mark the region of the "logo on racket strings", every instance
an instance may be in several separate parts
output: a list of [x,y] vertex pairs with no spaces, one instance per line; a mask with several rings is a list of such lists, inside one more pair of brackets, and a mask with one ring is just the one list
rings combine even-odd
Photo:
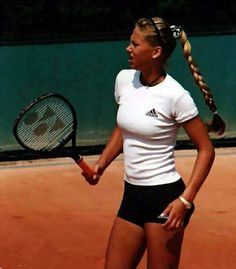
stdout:
[[[40,113],[36,111],[34,111],[27,115],[24,120],[25,125],[30,126],[35,125],[37,122],[37,127],[36,127],[31,131],[37,136],[41,136],[48,132],[50,133],[55,132],[64,128],[65,126],[65,124],[63,122],[50,107],[46,107],[46,109],[42,116],[40,118]],[[56,118],[56,119],[53,118],[57,117]],[[53,121],[53,125],[52,123]]]

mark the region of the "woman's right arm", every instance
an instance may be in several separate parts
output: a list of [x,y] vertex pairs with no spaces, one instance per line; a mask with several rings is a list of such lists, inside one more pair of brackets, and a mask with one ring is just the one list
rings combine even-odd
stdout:
[[93,168],[94,170],[94,174],[92,178],[87,176],[85,173],[82,173],[86,180],[89,184],[93,185],[97,184],[100,178],[104,171],[115,158],[122,152],[123,146],[123,139],[121,129],[117,126],[116,126],[113,131],[110,137],[106,146],[103,151],[98,160],[95,164]]
[[105,148],[99,158],[97,162],[97,163],[102,170],[104,171],[115,158],[122,152],[123,146],[123,139],[121,129],[117,126],[116,126],[113,131]]

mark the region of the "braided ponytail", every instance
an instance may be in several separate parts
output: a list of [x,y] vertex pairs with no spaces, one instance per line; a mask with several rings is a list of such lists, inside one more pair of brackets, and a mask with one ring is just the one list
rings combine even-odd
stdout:
[[171,26],[171,28],[174,38],[178,38],[179,39],[183,49],[184,56],[187,61],[188,65],[193,77],[195,82],[198,86],[202,93],[205,100],[205,102],[213,114],[213,119],[211,123],[210,124],[206,124],[208,131],[209,132],[215,132],[219,135],[223,134],[225,130],[225,123],[219,115],[217,111],[217,108],[214,102],[213,97],[208,86],[205,82],[203,77],[195,62],[193,60],[191,53],[191,46],[189,41],[188,41],[186,33],[178,26]]

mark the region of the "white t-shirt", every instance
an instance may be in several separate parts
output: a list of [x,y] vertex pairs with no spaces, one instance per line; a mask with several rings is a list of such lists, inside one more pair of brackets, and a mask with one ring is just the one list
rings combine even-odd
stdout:
[[125,180],[131,184],[148,186],[165,184],[176,181],[181,177],[175,169],[174,154],[174,148],[176,140],[176,135],[181,123],[193,118],[199,114],[195,104],[188,91],[184,90],[182,86],[168,74],[162,82],[154,86],[148,88],[140,83],[140,71],[129,69],[127,70],[122,70],[117,76],[115,84],[115,99],[119,106],[117,116],[117,125],[121,128],[123,135],[123,149],[125,169]]

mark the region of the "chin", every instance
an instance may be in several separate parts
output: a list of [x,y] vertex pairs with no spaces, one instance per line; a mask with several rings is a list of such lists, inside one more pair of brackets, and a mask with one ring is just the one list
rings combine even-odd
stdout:
[[135,69],[136,69],[138,68],[134,65],[136,64],[131,63],[129,64],[130,68]]

